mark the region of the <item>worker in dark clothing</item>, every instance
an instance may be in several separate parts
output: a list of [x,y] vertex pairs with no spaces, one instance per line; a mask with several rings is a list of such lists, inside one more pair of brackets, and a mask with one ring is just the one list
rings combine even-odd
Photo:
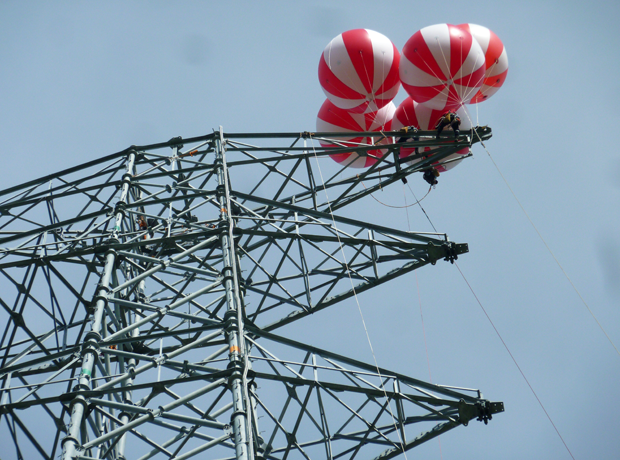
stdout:
[[418,141],[420,137],[416,135],[418,130],[415,126],[408,126],[401,128],[399,131],[406,134],[412,134],[403,136],[398,139],[397,143],[402,143],[407,142],[408,139],[412,139],[414,141]]
[[140,230],[144,230],[148,229],[148,225],[147,220],[145,216],[142,215],[138,217],[138,222]]
[[434,168],[425,171],[423,175],[424,180],[430,184],[432,186],[437,185],[438,182],[436,178],[439,176],[439,172]]
[[[143,215],[142,215],[138,217],[138,221],[139,227],[141,231],[144,231],[148,230],[149,237],[153,237],[154,235],[152,228],[156,226],[157,224],[157,219],[153,218],[148,218],[148,219]],[[147,239],[146,233],[143,237],[143,239]]]
[[446,126],[450,126],[454,131],[455,139],[459,134],[459,129],[461,122],[460,118],[456,114],[455,112],[449,111],[441,117],[436,126],[437,132],[436,138],[439,139],[441,133]]
[[[418,129],[414,126],[405,126],[399,130],[399,131],[410,135],[404,135],[398,139],[397,143],[404,143],[411,140],[415,141],[419,141],[419,136],[417,135]],[[419,153],[417,146],[414,150],[414,155]]]

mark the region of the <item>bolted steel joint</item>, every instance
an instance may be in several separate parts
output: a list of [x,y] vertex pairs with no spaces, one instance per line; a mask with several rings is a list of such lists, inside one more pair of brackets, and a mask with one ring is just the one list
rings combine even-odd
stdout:
[[123,217],[126,217],[126,203],[122,201],[120,201],[116,203],[114,209],[114,214],[117,215],[120,213]]
[[131,182],[133,175],[128,172],[124,174],[123,174],[122,178],[122,182],[125,184],[129,184]]
[[78,439],[72,436],[68,435],[66,436],[65,436],[61,442],[61,447],[64,448],[64,446],[66,443],[71,441],[72,442],[77,446],[81,445],[80,444]]
[[231,425],[234,425],[234,421],[237,416],[244,416],[245,418],[246,412],[245,410],[240,410],[232,412],[230,420],[231,420]]
[[162,307],[157,310],[157,314],[158,314],[160,318],[162,318],[170,311],[170,307],[171,306],[167,305],[163,307]]
[[233,271],[232,272],[232,267],[229,266],[225,266],[222,270],[222,278],[223,282],[230,281],[234,280]]
[[94,331],[91,331],[86,334],[84,338],[83,347],[88,346],[95,346],[98,350],[99,346],[100,345],[98,345],[101,340],[101,336],[98,332]]
[[232,371],[228,379],[228,386],[231,388],[235,380],[242,380],[243,362],[240,358],[235,359],[228,363],[227,368]]
[[101,301],[105,304],[103,306],[104,308],[108,307],[108,299],[107,295],[97,295],[93,297],[93,303],[92,301],[93,309],[93,314],[95,310],[95,305],[100,301]]
[[238,323],[237,312],[233,310],[227,310],[224,316],[225,332],[229,333],[237,331],[238,325]]

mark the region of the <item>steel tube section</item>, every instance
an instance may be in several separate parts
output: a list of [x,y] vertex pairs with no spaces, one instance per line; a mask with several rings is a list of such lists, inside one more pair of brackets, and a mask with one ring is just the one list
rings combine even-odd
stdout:
[[116,437],[142,424],[161,416],[165,413],[178,407],[189,401],[195,399],[221,385],[225,383],[227,379],[221,378],[214,382],[187,395],[149,412],[124,425],[117,428],[97,438],[86,443],[81,448],[85,451],[91,448]]
[[118,286],[112,291],[114,293],[126,288],[134,284],[139,281],[144,279],[161,270],[164,270],[168,265],[181,259],[186,256],[191,254],[196,251],[216,240],[216,236],[209,238],[194,246],[179,254],[172,256],[166,260],[159,261],[159,265],[148,270]]
[[14,191],[23,190],[35,185],[35,187],[41,183],[46,183],[50,181],[75,172],[89,168],[98,164],[105,163],[110,161],[127,155],[129,149],[124,150],[86,163],[81,165],[63,170],[59,172],[48,175],[41,178],[26,182],[4,190],[0,192],[0,196],[6,195]]
[[[109,303],[113,303],[133,310],[137,309],[139,310],[160,311],[161,307],[159,307],[143,303],[129,301],[118,298],[109,298]],[[171,311],[166,312],[172,316],[173,316],[185,319],[191,319],[192,321],[199,322],[206,325],[217,325],[221,323],[221,321],[200,317],[199,314],[206,312],[202,308],[199,313],[194,314]],[[215,299],[218,301],[224,296],[222,295]],[[207,307],[215,303],[213,300]]]
[[[436,260],[454,247],[445,234],[407,232],[332,214],[339,209],[450,154],[453,150],[490,138],[490,128],[474,128],[471,138],[464,134],[455,143],[445,137],[436,142],[435,131],[419,132],[420,141],[389,145],[391,154],[366,172],[340,180],[337,172],[323,185],[338,192],[336,200],[317,206],[316,195],[321,187],[315,183],[309,161],[315,155],[329,155],[342,151],[366,152],[374,147],[307,149],[306,140],[317,145],[320,135],[335,141],[351,133],[244,133],[225,135],[222,127],[210,135],[136,147],[48,176],[64,182],[61,186],[41,192],[41,178],[0,192],[0,197],[16,192],[0,208],[31,223],[26,214],[44,197],[67,200],[80,193],[103,206],[97,211],[19,232],[0,232],[0,242],[23,241],[17,248],[4,251],[8,261],[0,267],[32,266],[29,248],[39,248],[47,255],[37,262],[76,261],[91,272],[100,271],[86,320],[64,326],[65,336],[80,325],[82,337],[75,347],[20,363],[37,345],[54,334],[31,338],[36,343],[12,357],[0,376],[0,409],[4,411],[35,406],[62,405],[66,436],[56,435],[55,445],[61,440],[61,460],[108,458],[124,459],[132,433],[155,448],[160,446],[139,433],[137,427],[149,423],[175,430],[173,437],[143,458],[163,453],[177,460],[187,460],[217,445],[235,450],[234,460],[251,460],[296,447],[304,455],[302,447],[323,442],[327,459],[333,457],[332,442],[344,438],[359,443],[358,449],[368,442],[389,443],[375,460],[393,457],[468,421],[487,408],[482,397],[460,393],[464,389],[434,385],[273,334],[269,332]],[[297,278],[308,306],[260,328],[245,320],[245,288],[241,289],[240,257],[267,244],[265,251],[281,238],[289,239],[287,250],[297,242],[300,256],[299,274],[283,274],[263,282],[272,284]],[[329,274],[337,282],[346,271],[310,270],[302,242],[337,260],[319,247],[322,242],[337,242],[339,237],[355,253],[350,267],[362,283],[340,294],[317,296],[312,306],[312,275]],[[294,428],[284,430],[283,418],[292,398],[290,393],[280,419],[274,417],[255,392],[257,380],[308,388]],[[145,344],[173,334],[180,324],[170,316],[203,323],[186,331],[189,338],[166,348],[154,357],[131,352],[128,343],[148,337],[141,327],[159,323],[164,316],[177,325],[152,333]],[[234,191],[229,174],[253,163],[270,169],[262,180],[277,176],[274,195],[264,196]],[[355,433],[330,433],[322,397],[329,397],[370,427]],[[278,429],[287,434],[285,446],[268,452],[258,430],[258,410],[266,412]],[[174,222],[189,221],[192,209],[219,207],[218,218],[187,224],[188,233],[170,235],[173,228],[172,205],[186,203]],[[308,352],[313,364],[280,359],[253,341],[258,338]],[[400,164],[397,153],[402,146],[437,145],[436,155],[409,167]],[[43,398],[39,390],[71,379],[53,380],[68,369],[75,369],[81,364],[76,386],[65,393]],[[163,220],[168,208],[168,225],[157,224],[158,237],[146,242],[132,222],[138,214]],[[260,360],[281,365],[293,375],[253,371],[249,359],[254,345],[267,354]],[[321,431],[322,439],[297,443],[294,439],[305,413]],[[174,360],[197,347],[226,345],[197,364]],[[163,365],[180,373],[174,379],[142,383],[136,377]],[[158,275],[185,275],[199,275],[200,283],[189,293]],[[155,306],[146,302],[144,284],[149,277],[163,286],[156,295],[168,289],[174,297],[158,297]],[[174,400],[158,408],[150,401],[153,393],[133,402],[133,393],[164,390]],[[434,421],[438,424],[415,438],[405,439],[405,426],[420,421]],[[374,421],[362,419],[361,410],[369,400],[387,398]],[[393,399],[396,403],[397,421],[394,426],[375,424]],[[289,147],[255,147],[250,139],[292,139]],[[47,375],[41,382],[11,387],[16,375]],[[379,263],[403,258],[414,261],[380,275]],[[393,391],[382,391],[367,375],[392,380]],[[299,230],[307,225],[324,226],[328,236],[305,234]],[[217,259],[208,269],[195,262],[199,251]],[[283,295],[273,296],[279,302],[303,305],[282,286]],[[196,405],[210,391],[218,397],[204,412]],[[46,242],[47,232],[73,227],[53,243]],[[336,392],[368,398],[359,408]],[[317,398],[320,423],[308,411],[310,398]],[[111,376],[110,354],[117,357],[121,371]],[[405,409],[424,409],[428,415],[407,418]],[[30,441],[45,456],[34,436],[15,419]],[[193,305],[200,311],[194,315],[180,312],[182,305]],[[20,399],[9,404],[11,391],[25,388]],[[80,302],[84,292],[76,292],[58,272],[58,276]],[[179,397],[167,388],[178,384],[188,395]],[[348,378],[352,385],[331,381],[331,375]],[[306,164],[309,185],[297,177]],[[312,366],[312,378],[293,368]],[[82,233],[73,224],[93,219]],[[282,197],[293,183],[300,194]],[[215,430],[211,437],[199,432],[200,425]],[[219,298],[203,306],[198,300],[208,296]],[[94,185],[82,182],[97,179],[100,174],[108,178]],[[151,150],[173,147],[172,156]],[[376,249],[383,247],[395,255],[379,256]],[[370,244],[371,258],[356,257],[365,254],[364,244]],[[94,166],[106,161],[111,163],[96,174]],[[166,250],[162,252],[142,251],[148,245]],[[174,452],[165,447],[185,438]],[[195,426],[189,432],[171,420]],[[180,154],[181,145],[201,142]],[[160,180],[177,180],[172,187],[160,184]],[[368,230],[368,241],[357,237],[363,229]],[[172,241],[183,252],[167,251]],[[316,365],[318,355],[332,365]],[[184,158],[200,149],[196,161]],[[371,185],[356,193],[363,179]],[[247,248],[238,245],[239,237],[246,237]],[[194,189],[196,177],[205,177],[201,185]],[[216,190],[202,188],[216,180]],[[184,416],[184,406],[198,413]],[[215,155],[210,165],[205,162],[206,154]],[[223,396],[225,405],[212,412]],[[94,378],[97,369],[107,381]],[[122,285],[115,273],[123,269]],[[161,205],[161,213],[146,214]],[[137,165],[147,170],[136,175]],[[197,443],[184,447],[189,438]],[[217,304],[211,320],[211,304]],[[241,218],[245,229],[236,228]],[[266,212],[276,209],[275,218]],[[400,136],[400,131],[383,135]],[[109,190],[109,199],[100,197]]]
[[0,392],[2,396],[0,399],[0,406],[1,406],[5,405],[10,393],[10,384],[12,376],[12,373],[8,373],[8,374],[4,376],[5,380],[5,383],[3,388]]
[[373,459],[374,460],[387,460],[402,454],[407,451],[454,428],[460,425],[460,423],[448,422],[444,422],[435,426],[430,430],[421,434],[411,441],[405,443],[401,446],[389,449]]
[[[127,361],[127,370],[130,376],[130,378],[123,382],[122,385],[124,389],[123,394],[123,400],[125,404],[134,407],[132,399],[133,397],[133,393],[132,389],[134,381],[132,375],[135,375],[135,367],[138,361],[135,357],[130,357]],[[124,433],[121,437],[118,444],[118,454],[121,459],[125,458],[125,452],[127,441],[127,433]],[[122,424],[124,425],[128,423],[130,418],[128,410],[124,409],[121,413],[120,418]],[[139,337],[140,332],[138,328],[131,331],[131,336],[135,338]],[[139,294],[143,294],[144,286],[144,280],[141,280],[138,288]],[[135,323],[136,313],[132,311],[132,316]],[[107,358],[110,355],[106,355]]]
[[[199,142],[208,142],[214,139],[218,135],[212,133],[206,135],[158,143],[139,146],[133,146],[129,148],[83,164],[54,173],[44,177],[11,187],[0,192],[0,196],[4,196],[17,191],[26,189],[37,185],[42,182],[48,182],[56,178],[83,170],[87,169],[93,166],[121,158],[127,155],[130,149],[140,152],[147,150],[155,150],[174,146],[181,142],[188,144]],[[340,133],[334,132],[283,132],[279,133],[226,133],[225,136],[229,139],[244,139],[285,138],[293,139],[300,138],[309,139],[314,139],[318,136],[335,138],[346,137],[350,137],[350,133],[344,132]],[[484,141],[488,139],[492,136],[492,130],[488,127],[475,127],[475,133],[472,137],[472,142],[476,142],[480,139]],[[436,131],[420,131],[416,134],[421,137],[427,136],[432,137],[436,136]],[[402,136],[402,132],[383,132],[388,137]],[[360,136],[376,136],[377,132],[369,132],[367,133],[359,133]]]
[[362,228],[371,229],[380,233],[395,236],[399,236],[408,239],[421,241],[425,243],[432,242],[437,242],[437,240],[432,238],[424,237],[417,233],[403,231],[353,219],[321,211],[314,211],[313,209],[305,208],[284,202],[279,201],[277,202],[254,195],[251,195],[235,190],[234,193],[237,197],[245,200],[271,206],[276,206],[287,210],[293,213],[297,212],[302,215],[308,215],[320,219],[334,220],[341,223],[351,225]]
[[[165,448],[175,443],[179,440],[187,436],[186,432],[183,431],[179,433],[176,436],[161,444],[161,447]],[[161,452],[161,450],[156,448],[152,450],[148,453],[136,460],[146,460],[153,457]]]
[[[57,381],[53,381],[54,378],[59,375],[72,365],[77,359],[72,359],[41,383],[25,386],[27,388],[32,388],[22,396],[16,401],[13,403],[18,403],[25,400],[31,395],[35,393],[43,386],[47,384],[61,383]],[[11,388],[16,390],[16,387]],[[66,379],[62,381],[67,381]]]
[[149,323],[158,318],[163,316],[170,311],[177,308],[220,285],[222,281],[217,281],[190,294],[167,306],[163,307],[157,312],[145,317],[142,319],[110,335],[103,340],[103,342],[109,342],[119,337],[121,337],[126,333],[131,331],[144,324]]
[[[218,336],[221,335],[222,331],[217,331],[193,342],[165,355],[166,360],[167,359],[173,358]],[[104,390],[110,388],[131,378],[131,374],[127,371],[125,374],[98,387],[97,390]],[[153,361],[146,364],[136,369],[135,370],[134,375],[138,375],[158,365],[157,362]]]
[[89,404],[94,404],[98,406],[107,407],[115,409],[122,411],[126,411],[132,413],[137,413],[144,414],[149,412],[149,409],[133,405],[134,404],[121,403],[105,399],[93,398],[88,399]]
[[269,324],[263,327],[261,331],[272,331],[292,322],[299,320],[308,315],[319,311],[339,302],[377,286],[429,263],[426,261],[413,261],[389,272],[385,275],[377,279],[370,282],[364,282],[357,285],[353,288],[345,292],[324,299],[317,304],[311,306],[311,310],[297,310],[284,317]]
[[225,435],[215,439],[184,454],[179,456],[174,457],[174,460],[184,460],[206,450],[215,445],[223,443],[226,439],[230,438],[229,434]]
[[[4,367],[7,368],[12,365],[17,363],[21,358],[28,354],[34,349],[38,346],[37,343],[33,343],[33,344],[29,346],[16,355],[15,357],[8,362],[6,364]],[[39,339],[39,343],[44,343],[48,338],[52,336],[55,330],[50,331]],[[5,374],[0,374],[0,378],[3,378]]]
[[257,373],[255,378],[277,381],[297,386],[318,386],[322,389],[329,392],[336,399],[332,392],[343,392],[363,394],[371,398],[382,398],[386,397],[390,399],[401,400],[406,400],[424,409],[433,414],[438,418],[445,419],[455,422],[457,421],[448,414],[440,411],[435,410],[424,404],[421,401],[437,406],[457,407],[460,402],[453,400],[442,399],[435,397],[429,397],[404,394],[391,391],[383,391],[379,389],[348,385],[325,381],[321,381],[315,382],[314,380],[283,376],[276,376],[269,374]]
[[[182,426],[170,423],[167,421],[159,419],[153,419],[152,424],[171,430],[178,432],[183,430]],[[192,433],[192,435],[194,438],[203,440],[207,442],[213,441],[214,437],[205,434],[197,430]],[[234,445],[232,442],[228,442],[224,441],[222,445],[234,451]]]
[[[225,137],[229,139],[248,139],[271,138],[308,138],[312,139],[319,136],[326,137],[333,137],[335,138],[351,136],[350,132],[282,132],[278,133],[224,133]],[[480,131],[483,138],[492,136],[490,127],[473,127],[476,132]],[[436,134],[436,130],[426,130],[428,131],[419,130],[415,135],[422,137],[430,137],[435,138]],[[386,131],[382,133],[386,137],[402,137],[403,133],[400,131]],[[373,132],[356,132],[356,135],[370,137],[375,136],[376,138],[378,133],[375,131]],[[188,141],[186,138],[184,141]]]
[[332,352],[317,347],[292,340],[253,326],[247,324],[246,328],[250,334],[302,350],[314,353],[325,358],[331,358],[343,363],[354,366],[367,371],[372,374],[379,372],[383,377],[387,376],[398,379],[402,383],[415,387],[419,387],[453,398],[457,401],[463,399],[468,402],[473,403],[479,400],[478,398],[451,390],[447,387],[425,382],[408,376],[369,364]]
[[166,418],[172,420],[183,422],[194,425],[207,427],[221,429],[223,429],[228,425],[220,422],[214,422],[209,420],[192,417],[164,412],[161,415],[162,418]]

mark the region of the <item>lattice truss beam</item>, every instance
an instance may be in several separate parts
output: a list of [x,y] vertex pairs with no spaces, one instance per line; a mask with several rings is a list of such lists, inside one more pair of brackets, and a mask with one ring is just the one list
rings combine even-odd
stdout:
[[[382,141],[389,152],[370,169],[352,171],[345,166],[326,179],[318,166],[327,154],[354,150],[363,156],[375,146],[341,149],[338,134],[330,133],[335,147],[318,147],[316,138],[326,141],[327,133],[224,134],[221,130],[202,137],[136,147],[0,192],[0,320],[6,325],[0,339],[0,434],[6,458],[95,458],[189,458],[208,450],[210,458],[353,458],[392,457],[473,418],[486,421],[504,406],[481,399],[479,392],[459,391],[423,382],[278,336],[275,330],[427,264],[455,258],[468,250],[466,245],[450,242],[445,235],[406,232],[348,217],[346,207],[369,194],[439,162],[449,161],[457,150],[492,135],[486,126],[454,140],[421,132],[416,140],[397,144],[388,132]],[[431,154],[417,155],[407,163],[397,160],[400,147],[436,147]]]

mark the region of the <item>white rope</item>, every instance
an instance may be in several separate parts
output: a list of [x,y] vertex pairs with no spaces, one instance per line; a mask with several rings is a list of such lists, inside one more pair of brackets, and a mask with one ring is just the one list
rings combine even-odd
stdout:
[[[592,310],[575,285],[559,261],[527,212],[521,202],[503,174],[487,148],[477,132],[474,130],[475,133],[488,156],[507,187],[529,222],[548,251],[581,301],[597,324],[616,352],[620,357],[620,352]],[[471,117],[468,116],[471,124]]]
[[397,426],[395,417],[392,410],[391,405],[384,386],[383,379],[378,364],[361,308],[359,301],[351,275],[346,257],[333,214],[330,202],[325,185],[321,169],[311,136],[310,136],[312,148],[326,198],[329,211],[332,218],[332,223],[336,231],[336,236],[338,240],[340,248],[351,286],[361,319],[377,372],[383,393],[386,399],[389,412],[392,418],[394,429],[398,436],[402,451],[405,458],[407,460],[407,456],[404,447],[404,441],[401,437],[400,432]]

